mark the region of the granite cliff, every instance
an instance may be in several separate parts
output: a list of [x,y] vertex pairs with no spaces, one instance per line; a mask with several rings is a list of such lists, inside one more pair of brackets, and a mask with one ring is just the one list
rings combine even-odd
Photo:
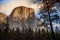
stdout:
[[35,18],[34,9],[22,6],[14,8],[12,12],[9,16],[9,24],[10,28],[12,28],[16,29],[17,27],[21,30],[24,30],[30,28],[33,30],[34,30],[36,25],[35,20]]
[[6,27],[7,23],[7,15],[6,15],[2,13],[0,13],[0,28]]

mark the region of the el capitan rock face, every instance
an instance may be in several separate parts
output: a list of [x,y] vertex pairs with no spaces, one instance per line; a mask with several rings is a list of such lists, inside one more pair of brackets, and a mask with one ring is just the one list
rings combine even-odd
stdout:
[[9,17],[9,24],[10,28],[12,28],[16,29],[17,27],[21,30],[24,30],[29,28],[29,27],[34,30],[34,29],[36,25],[35,26],[36,22],[35,24],[35,18],[34,9],[22,6],[18,7],[16,7],[12,12]]

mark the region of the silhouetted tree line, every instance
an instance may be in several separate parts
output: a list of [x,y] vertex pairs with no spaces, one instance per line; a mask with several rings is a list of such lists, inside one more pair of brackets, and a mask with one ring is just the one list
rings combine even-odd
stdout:
[[[18,27],[15,31],[13,27],[13,30],[9,29],[9,25],[7,24],[5,28],[0,28],[0,40],[53,40],[52,36],[51,33],[52,35],[51,31],[45,31],[43,28],[42,31],[39,30],[35,32],[33,32],[30,28],[26,30],[23,32],[20,31]],[[59,28],[58,30],[57,26],[55,32],[56,30],[55,34],[54,32],[56,40],[60,40],[60,33],[58,33]]]

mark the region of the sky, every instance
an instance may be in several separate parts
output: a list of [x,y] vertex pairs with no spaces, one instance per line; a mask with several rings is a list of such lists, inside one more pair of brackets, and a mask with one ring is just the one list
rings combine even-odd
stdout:
[[20,6],[24,6],[32,8],[35,10],[36,13],[38,8],[37,3],[39,3],[39,0],[0,0],[0,12],[1,12],[7,15],[10,15],[11,11],[16,7]]

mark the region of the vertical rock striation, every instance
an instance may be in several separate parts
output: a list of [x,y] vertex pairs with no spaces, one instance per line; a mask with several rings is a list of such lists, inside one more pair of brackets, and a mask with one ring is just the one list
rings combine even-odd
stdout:
[[15,7],[17,8],[13,9],[12,13],[9,15],[9,24],[10,28],[14,29],[12,28],[16,29],[17,27],[21,30],[24,30],[30,28],[33,30],[35,30],[36,24],[35,26],[36,22],[35,24],[35,18],[34,9],[22,6],[18,7]]

